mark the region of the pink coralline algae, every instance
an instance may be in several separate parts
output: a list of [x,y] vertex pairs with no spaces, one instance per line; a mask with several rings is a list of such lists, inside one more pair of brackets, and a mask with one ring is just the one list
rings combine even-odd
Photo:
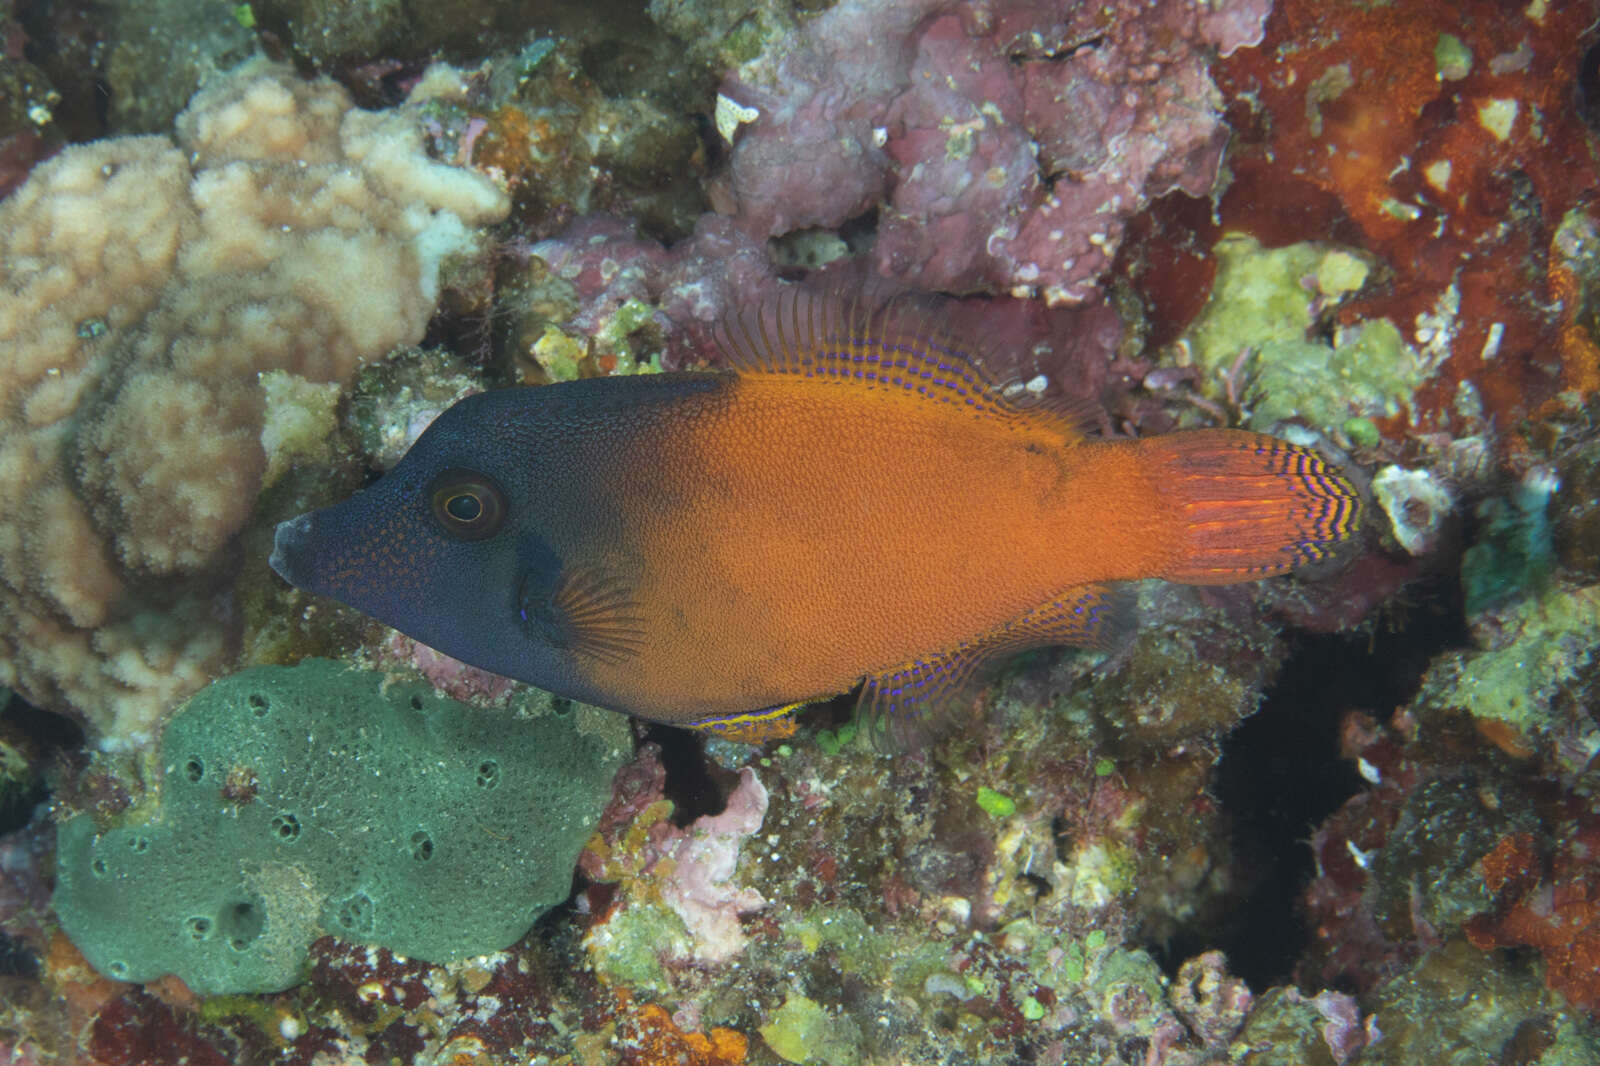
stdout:
[[391,633],[381,647],[380,656],[417,670],[439,691],[458,701],[486,703],[502,703],[515,687],[515,682],[462,662],[422,644],[396,631]]
[[768,902],[754,889],[740,887],[735,878],[742,841],[760,830],[768,805],[768,793],[751,768],[740,770],[740,781],[721,814],[699,818],[668,854],[674,862],[674,875],[662,887],[662,898],[684,922],[694,940],[697,956],[706,961],[726,961],[738,954],[745,944],[738,917],[764,908]]
[[659,927],[670,932],[654,946],[666,960],[721,964],[737,957],[747,944],[740,919],[768,907],[768,901],[756,890],[742,884],[738,875],[742,844],[761,830],[769,804],[769,793],[751,768],[743,768],[722,813],[703,816],[682,829],[671,822],[672,803],[661,797],[666,774],[655,745],[645,745],[633,762],[620,771],[613,786],[613,797],[596,834],[580,857],[579,870],[596,882],[619,882],[619,907],[591,933],[590,950],[605,953],[606,923],[616,921],[619,911],[657,911],[650,921],[663,921],[658,903],[674,917]]
[[1117,253],[1125,220],[1168,190],[1210,193],[1226,139],[1220,96],[1207,71],[1208,58],[1259,42],[1270,3],[1257,0],[1203,6],[1169,0],[1069,6],[1021,0],[974,3],[844,1],[738,70],[721,88],[723,99],[760,114],[735,133],[730,172],[717,200],[758,240],[811,228],[831,229],[876,208],[879,227],[873,253],[880,271],[922,289],[1040,295],[1053,304],[1085,302]]

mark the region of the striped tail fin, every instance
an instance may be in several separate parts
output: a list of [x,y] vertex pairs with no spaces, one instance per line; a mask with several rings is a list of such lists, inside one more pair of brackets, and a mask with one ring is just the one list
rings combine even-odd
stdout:
[[1171,494],[1185,528],[1182,558],[1165,578],[1191,584],[1225,584],[1281,574],[1308,565],[1339,562],[1354,549],[1363,511],[1363,495],[1350,475],[1314,449],[1259,434],[1233,430],[1202,430],[1175,434],[1142,442],[1166,467],[1160,482]]

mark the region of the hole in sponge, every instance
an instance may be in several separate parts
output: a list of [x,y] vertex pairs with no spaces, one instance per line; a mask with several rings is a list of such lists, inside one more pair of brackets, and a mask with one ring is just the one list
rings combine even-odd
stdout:
[[150,848],[151,842],[147,836],[137,835],[129,838],[128,843],[129,849],[135,853],[140,854],[147,852]]
[[364,892],[357,892],[336,905],[334,913],[335,920],[342,929],[352,932],[370,932],[373,924],[373,902]]
[[411,694],[409,701],[409,705],[413,711],[419,712],[423,710],[423,701],[420,695],[416,694]]
[[486,789],[494,789],[499,783],[500,768],[496,760],[484,760],[478,767],[476,780],[479,787]]
[[125,979],[129,971],[128,964],[122,960],[113,960],[107,966],[107,970],[111,976],[117,979]]
[[227,905],[220,916],[221,931],[226,937],[230,946],[237,951],[247,951],[255,941],[261,937],[265,929],[266,920],[261,908],[253,900],[239,900]]
[[196,941],[209,940],[214,930],[214,924],[210,918],[203,916],[192,916],[186,920],[185,927],[191,938]]
[[185,779],[191,783],[199,783],[205,777],[205,763],[200,757],[191,757],[184,763],[183,772]]
[[91,863],[91,872],[97,877],[103,877],[107,876],[108,870],[107,864],[103,858],[96,858]]
[[282,843],[294,843],[301,835],[301,826],[296,816],[292,814],[279,814],[272,820],[272,831],[275,837]]
[[264,717],[270,711],[270,702],[267,696],[259,693],[252,693],[247,697],[246,704],[257,717]]
[[410,837],[411,849],[411,854],[414,860],[421,862],[427,862],[433,857],[434,846],[430,835],[424,831],[418,831]]

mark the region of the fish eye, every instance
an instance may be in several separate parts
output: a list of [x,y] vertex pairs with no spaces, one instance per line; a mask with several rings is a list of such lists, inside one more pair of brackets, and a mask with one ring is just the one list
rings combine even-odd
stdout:
[[446,532],[460,539],[477,540],[493,536],[502,526],[507,512],[505,496],[493,480],[478,472],[461,469],[448,469],[436,476],[428,487],[434,519]]

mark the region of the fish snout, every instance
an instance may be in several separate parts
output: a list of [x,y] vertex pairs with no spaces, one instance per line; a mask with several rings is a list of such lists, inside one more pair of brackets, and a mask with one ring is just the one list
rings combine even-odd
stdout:
[[311,514],[307,513],[278,524],[275,531],[274,545],[268,561],[271,568],[292,586],[303,587],[302,577],[297,574],[296,560],[303,557],[305,545],[311,538]]

